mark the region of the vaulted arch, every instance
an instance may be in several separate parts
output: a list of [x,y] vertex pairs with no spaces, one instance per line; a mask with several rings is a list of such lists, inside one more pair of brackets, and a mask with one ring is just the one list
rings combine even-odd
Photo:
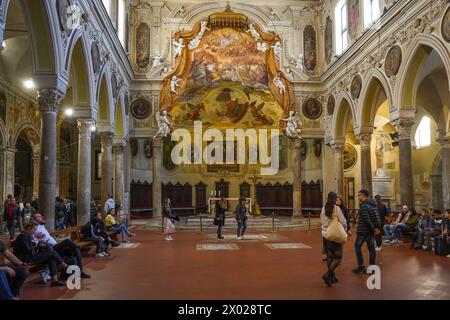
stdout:
[[334,140],[339,139],[344,139],[348,128],[348,124],[350,119],[356,119],[354,107],[352,100],[346,91],[339,94],[337,101],[337,108],[333,116],[332,126],[333,130],[333,136]]

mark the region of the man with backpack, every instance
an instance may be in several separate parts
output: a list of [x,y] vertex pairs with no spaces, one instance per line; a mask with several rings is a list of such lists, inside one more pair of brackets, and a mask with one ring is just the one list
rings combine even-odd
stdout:
[[355,273],[366,273],[366,269],[364,265],[362,250],[361,250],[364,243],[366,243],[370,254],[370,265],[375,265],[376,261],[375,238],[380,232],[381,224],[376,202],[369,198],[369,192],[363,189],[358,192],[358,198],[360,202],[360,208],[357,226],[355,245],[355,252],[357,257],[358,267],[352,270]]

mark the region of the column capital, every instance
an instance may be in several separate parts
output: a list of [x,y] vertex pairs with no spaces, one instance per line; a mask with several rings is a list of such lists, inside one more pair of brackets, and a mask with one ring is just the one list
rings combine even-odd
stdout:
[[399,137],[400,140],[407,139],[411,139],[411,134],[412,128],[415,123],[415,120],[411,118],[400,118],[394,121],[393,121],[398,131]]
[[100,133],[101,145],[103,147],[112,147],[113,142],[113,138],[114,134],[111,132],[102,132]]
[[372,135],[372,133],[362,133],[357,136],[357,139],[358,137],[360,143],[360,147],[364,149],[365,148],[370,148],[371,139]]
[[116,154],[120,154],[124,152],[126,145],[124,144],[114,144],[113,147],[113,152]]
[[298,138],[292,138],[291,140],[293,143],[295,148],[301,148],[302,144],[302,140],[303,142],[302,138],[296,137]]
[[80,134],[81,133],[90,133],[91,131],[92,126],[96,125],[95,124],[95,120],[87,118],[88,119],[77,119],[77,126]]
[[335,143],[337,144],[333,144],[331,147],[334,153],[343,153],[345,145],[344,143]]
[[41,112],[57,112],[58,106],[60,102],[64,97],[64,94],[59,91],[58,89],[54,88],[48,88],[46,89],[40,89],[38,92],[37,100],[38,102],[39,108]]
[[158,138],[154,138],[153,140],[152,138],[152,148],[161,148],[162,146],[162,139]]

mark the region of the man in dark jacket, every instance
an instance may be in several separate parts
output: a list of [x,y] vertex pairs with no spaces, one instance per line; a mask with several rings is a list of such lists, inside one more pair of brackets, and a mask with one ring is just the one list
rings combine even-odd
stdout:
[[237,239],[240,240],[242,239],[246,230],[247,226],[247,218],[246,214],[247,210],[245,206],[246,199],[243,197],[241,197],[238,204],[236,208],[236,218],[238,226],[237,231]]
[[7,224],[7,228],[9,233],[10,239],[10,241],[13,241],[15,237],[15,231],[17,224],[18,226],[18,221],[20,218],[20,208],[17,206],[15,198],[11,198],[9,203],[4,214],[4,218]]
[[369,198],[369,192],[366,190],[360,190],[358,193],[358,198],[360,202],[360,208],[357,226],[357,234],[355,242],[355,252],[357,257],[358,267],[352,270],[355,273],[366,273],[366,269],[364,265],[362,250],[362,245],[366,242],[370,255],[370,265],[375,265],[376,261],[375,238],[380,232],[380,218],[377,207],[376,202]]

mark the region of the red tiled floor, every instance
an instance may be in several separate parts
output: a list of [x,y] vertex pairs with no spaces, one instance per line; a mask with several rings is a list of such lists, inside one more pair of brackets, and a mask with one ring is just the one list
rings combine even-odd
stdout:
[[204,299],[400,299],[450,299],[450,259],[438,257],[431,253],[412,251],[405,245],[394,247],[385,247],[382,257],[381,273],[382,289],[369,291],[366,286],[367,275],[355,275],[350,271],[355,265],[355,258],[351,243],[345,246],[343,265],[336,271],[341,283],[327,289],[320,278],[326,267],[321,261],[321,239],[319,230],[314,230],[310,235],[305,231],[287,231],[278,233],[280,239],[270,242],[299,242],[309,245],[313,249],[272,250],[265,246],[263,241],[238,241],[239,250],[219,251],[196,251],[196,244],[211,241],[206,234],[181,232],[174,234],[175,241],[165,242],[157,231],[137,230],[139,235],[133,240],[141,245],[133,249],[113,249],[111,258],[96,258],[86,259],[86,269],[93,277],[82,282],[82,289],[78,291],[70,291],[65,288],[51,288],[35,283],[27,283],[23,290],[22,299]]

